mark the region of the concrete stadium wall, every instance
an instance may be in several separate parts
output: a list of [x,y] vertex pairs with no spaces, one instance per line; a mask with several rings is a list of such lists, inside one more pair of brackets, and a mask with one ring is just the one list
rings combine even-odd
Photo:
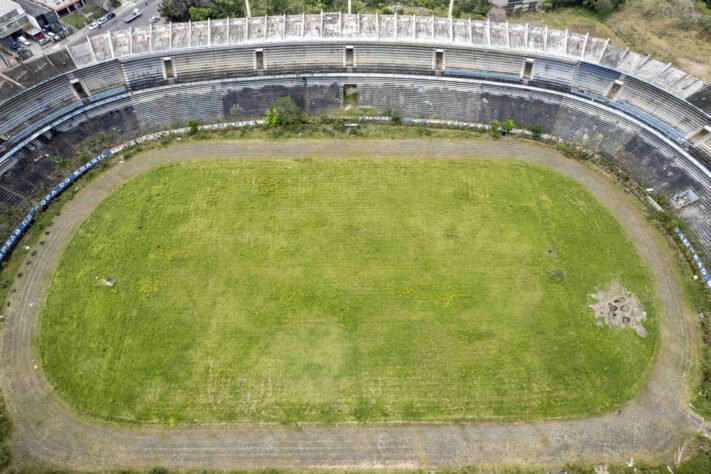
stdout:
[[[327,41],[275,42],[170,50],[170,57],[177,76],[167,80],[163,73],[164,51],[122,56],[67,71],[53,70],[56,74],[0,103],[0,201],[0,209],[12,218],[0,225],[0,231],[8,232],[33,205],[66,174],[55,159],[83,155],[83,161],[110,147],[143,134],[183,125],[190,119],[207,123],[261,117],[273,99],[287,95],[312,114],[324,113],[342,106],[344,84],[356,84],[360,106],[374,106],[379,112],[390,108],[404,115],[481,122],[512,119],[520,126],[539,124],[548,133],[583,145],[608,157],[646,187],[671,194],[693,187],[702,199],[678,212],[700,239],[703,250],[711,255],[711,174],[703,163],[711,163],[711,138],[697,146],[686,139],[691,133],[711,123],[707,113],[669,90],[598,63],[528,51],[502,51],[455,44],[420,44],[332,39]],[[615,79],[624,82],[615,99],[605,97]],[[254,54],[257,49],[264,51],[265,68],[256,70]],[[70,83],[79,81],[87,92],[86,99],[76,95]],[[526,59],[534,59],[531,78],[521,77]],[[345,47],[354,47],[354,66],[345,65]],[[694,82],[693,96],[705,101],[705,89]],[[439,50],[445,55],[442,70],[435,68],[435,53]],[[243,110],[240,117],[231,116],[235,104]],[[657,77],[666,76],[664,69],[657,69]]]

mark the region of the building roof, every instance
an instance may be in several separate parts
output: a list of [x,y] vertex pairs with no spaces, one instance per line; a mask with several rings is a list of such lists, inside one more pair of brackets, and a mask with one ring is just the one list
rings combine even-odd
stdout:
[[19,10],[21,14],[22,9],[18,4],[12,1],[8,0],[0,0],[0,16],[4,15],[8,13],[13,10]]
[[[46,14],[51,12],[51,10],[42,5],[41,5],[30,0],[12,0],[16,3],[19,4],[26,13],[33,17],[36,17],[41,15]],[[0,0],[2,2],[7,0]]]

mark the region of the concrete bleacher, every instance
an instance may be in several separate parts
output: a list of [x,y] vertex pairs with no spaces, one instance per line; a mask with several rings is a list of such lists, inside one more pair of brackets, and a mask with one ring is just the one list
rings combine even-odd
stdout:
[[[85,144],[102,135],[112,144],[149,132],[182,125],[189,120],[212,122],[262,116],[271,100],[288,94],[311,113],[322,113],[341,106],[344,84],[357,85],[359,103],[383,111],[390,108],[403,114],[478,122],[513,119],[519,126],[541,125],[547,132],[604,154],[643,184],[670,192],[693,186],[703,197],[695,208],[704,208],[711,182],[690,159],[711,164],[711,139],[695,145],[686,140],[704,125],[710,124],[711,90],[707,84],[668,65],[610,45],[607,40],[552,29],[513,24],[402,15],[331,14],[293,15],[218,20],[135,28],[98,35],[64,51],[61,63],[39,84],[22,79],[35,67],[30,64],[0,80],[0,171],[0,208],[25,207],[31,194],[43,191],[63,173],[54,158],[90,154]],[[71,83],[78,80],[88,97],[79,97]],[[169,58],[174,77],[166,77],[165,58]],[[352,64],[346,64],[346,48],[352,48]],[[609,91],[616,80],[621,82],[614,95]],[[711,250],[711,225],[705,241]],[[243,116],[231,115],[235,104]],[[702,215],[698,222],[710,222]]]

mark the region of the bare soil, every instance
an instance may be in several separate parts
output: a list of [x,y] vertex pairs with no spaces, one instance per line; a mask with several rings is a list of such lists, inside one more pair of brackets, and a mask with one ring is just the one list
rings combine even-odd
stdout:
[[598,326],[606,325],[612,329],[620,329],[629,328],[634,330],[640,337],[645,338],[647,335],[647,329],[643,326],[643,322],[647,320],[647,314],[639,300],[630,292],[625,289],[620,282],[614,281],[608,284],[606,288],[590,295],[597,302],[589,306],[594,313]]

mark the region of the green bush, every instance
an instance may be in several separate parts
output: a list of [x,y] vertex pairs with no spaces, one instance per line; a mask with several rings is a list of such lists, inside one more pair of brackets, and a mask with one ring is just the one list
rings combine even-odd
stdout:
[[489,132],[492,137],[497,138],[501,137],[501,133],[500,129],[502,126],[501,122],[497,120],[492,120],[490,123],[490,128]]
[[541,126],[537,124],[533,124],[528,127],[528,130],[533,134],[533,138],[540,141],[543,130]]
[[389,117],[391,118],[391,123],[396,124],[401,124],[402,122],[402,116],[399,114],[393,111],[393,109],[388,109],[385,114]]
[[501,125],[501,126],[505,132],[510,133],[516,128],[515,124],[512,119],[509,119]]
[[[711,15],[703,15],[698,21],[699,26],[701,30],[707,33],[711,34]],[[707,0],[707,3],[709,3],[709,8],[711,8],[711,0]]]
[[[308,120],[308,116],[289,96],[276,99],[270,104],[269,109],[272,113],[272,121],[274,126],[288,127],[306,123]],[[267,114],[267,121],[269,121],[269,111]]]
[[680,465],[676,472],[679,474],[706,474],[711,472],[711,458],[707,453],[701,452]]
[[190,130],[189,133],[191,135],[195,135],[198,131],[200,123],[195,120],[191,120],[187,122],[187,128],[188,126]]
[[282,126],[282,121],[278,111],[274,108],[270,108],[267,112],[265,117],[266,127],[274,129],[274,128],[278,128]]

